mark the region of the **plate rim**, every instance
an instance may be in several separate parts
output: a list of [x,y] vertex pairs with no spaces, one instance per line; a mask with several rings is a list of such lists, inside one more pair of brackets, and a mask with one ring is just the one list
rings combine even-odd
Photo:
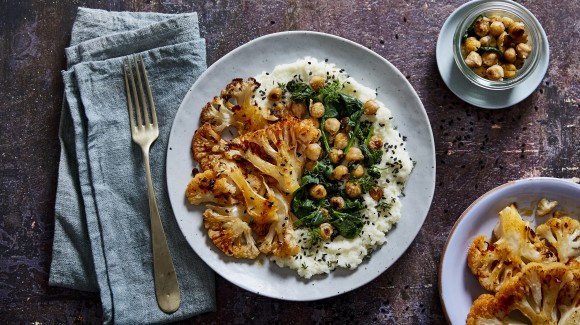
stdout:
[[480,196],[469,205],[455,222],[447,238],[442,252],[438,270],[438,284],[439,298],[447,323],[451,324],[451,322],[443,296],[443,267],[445,260],[448,246],[456,230],[462,222],[468,213],[484,199],[496,192],[527,182],[540,182],[545,181],[563,184],[566,186],[580,186],[576,183],[567,179],[551,177],[540,176],[538,177],[532,177],[513,180],[497,186],[489,190]]
[[[269,38],[282,37],[290,35],[302,35],[306,34],[318,37],[328,38],[338,42],[343,42],[348,44],[385,64],[396,73],[401,80],[404,80],[402,87],[405,87],[412,92],[414,100],[418,103],[420,116],[426,123],[426,131],[430,152],[429,159],[425,163],[430,166],[425,168],[431,169],[432,181],[428,183],[427,190],[427,195],[428,201],[425,207],[425,212],[421,219],[420,226],[415,229],[414,233],[408,233],[413,236],[404,250],[398,254],[392,256],[393,259],[389,266],[376,273],[371,274],[363,281],[350,286],[348,288],[330,292],[327,294],[305,297],[293,297],[285,295],[279,295],[271,294],[231,280],[226,277],[218,270],[216,270],[200,256],[200,257],[211,269],[229,282],[250,292],[263,296],[282,300],[293,301],[311,301],[323,299],[343,294],[361,287],[369,283],[387,270],[405,253],[415,240],[426,220],[430,210],[434,196],[436,180],[436,161],[435,144],[431,124],[426,110],[416,90],[398,69],[389,61],[375,52],[364,46],[348,39],[338,36],[321,32],[297,30],[299,31],[286,31],[268,34],[261,36],[239,46],[226,54],[216,61],[203,72],[187,91],[183,98],[176,114],[184,107],[186,100],[194,87],[207,75],[212,73],[219,65],[223,61],[227,60],[231,57],[236,55],[242,49]],[[166,176],[171,208],[174,210],[172,196],[169,190],[169,163],[166,161]],[[170,144],[173,136],[174,127],[178,120],[174,118],[172,124],[168,143]],[[173,215],[178,224],[181,233],[185,236],[182,225],[174,211]],[[172,145],[168,145],[166,160],[169,160],[169,152]],[[190,240],[186,240],[188,244],[199,257],[199,255],[190,243]],[[300,281],[304,280],[296,274],[296,276]],[[309,281],[317,281],[310,279]]]

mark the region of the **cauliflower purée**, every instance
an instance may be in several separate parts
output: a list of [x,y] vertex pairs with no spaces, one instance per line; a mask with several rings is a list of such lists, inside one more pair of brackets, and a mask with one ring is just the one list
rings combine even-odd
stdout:
[[[293,63],[280,65],[270,72],[264,72],[254,78],[261,84],[256,94],[268,94],[269,90],[281,83],[286,83],[298,76],[302,80],[308,81],[313,76],[328,76],[341,82],[345,87],[340,91],[364,102],[372,99],[378,103],[380,108],[375,115],[363,115],[361,121],[368,121],[373,123],[376,135],[382,139],[384,144],[382,149],[384,153],[378,167],[381,173],[378,184],[383,190],[383,199],[377,203],[367,192],[363,194],[366,208],[359,212],[364,225],[358,237],[347,239],[339,235],[332,239],[312,242],[310,230],[298,227],[295,231],[301,250],[298,255],[289,257],[270,256],[280,267],[288,267],[297,271],[300,276],[310,279],[313,275],[328,273],[339,267],[350,269],[354,269],[375,249],[386,242],[386,234],[400,218],[401,203],[399,198],[403,193],[403,188],[413,168],[413,162],[405,148],[404,139],[391,123],[393,118],[390,110],[381,103],[375,100],[377,93],[373,89],[363,86],[334,65],[308,56]],[[266,96],[256,97],[258,106],[266,107],[273,106]],[[289,95],[285,93],[285,100],[289,101]]]

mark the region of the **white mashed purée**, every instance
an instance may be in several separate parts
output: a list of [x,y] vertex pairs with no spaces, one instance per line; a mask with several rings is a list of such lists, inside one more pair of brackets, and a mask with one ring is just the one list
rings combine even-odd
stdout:
[[[376,248],[386,242],[386,234],[400,218],[401,203],[399,198],[402,194],[404,186],[413,168],[413,162],[405,148],[405,144],[403,138],[397,130],[393,127],[391,111],[376,99],[376,93],[373,89],[363,86],[333,64],[310,57],[306,57],[293,63],[276,66],[272,72],[264,72],[254,78],[262,85],[258,90],[257,94],[267,94],[269,90],[281,83],[287,83],[298,75],[302,80],[307,81],[313,76],[327,76],[338,79],[344,86],[342,92],[365,102],[372,99],[376,101],[380,107],[375,116],[363,115],[362,120],[373,122],[376,135],[382,138],[384,144],[382,161],[378,166],[381,170],[381,176],[378,185],[384,189],[385,205],[377,207],[377,203],[368,193],[362,194],[367,208],[359,212],[364,224],[361,234],[353,239],[347,239],[339,235],[332,240],[324,240],[312,245],[310,239],[310,235],[307,229],[299,228],[295,230],[301,249],[298,255],[291,257],[270,257],[280,266],[297,270],[299,275],[310,279],[313,275],[329,273],[338,267],[354,269]],[[260,107],[268,107],[272,105],[265,96],[261,97],[256,96],[256,101]],[[286,94],[286,102],[290,94]]]

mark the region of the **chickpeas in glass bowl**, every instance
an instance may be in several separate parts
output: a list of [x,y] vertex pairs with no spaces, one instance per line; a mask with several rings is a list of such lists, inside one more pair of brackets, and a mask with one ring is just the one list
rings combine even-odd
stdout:
[[453,41],[453,50],[455,62],[467,79],[478,86],[492,90],[503,90],[512,88],[526,79],[538,65],[544,44],[542,43],[540,27],[538,22],[529,11],[519,4],[512,2],[489,1],[474,7],[456,29]]

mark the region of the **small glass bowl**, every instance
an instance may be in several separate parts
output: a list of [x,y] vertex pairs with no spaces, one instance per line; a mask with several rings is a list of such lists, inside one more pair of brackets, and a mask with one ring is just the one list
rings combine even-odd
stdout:
[[[483,88],[491,90],[504,90],[512,88],[519,84],[528,78],[537,66],[540,60],[540,55],[543,51],[543,44],[541,36],[541,28],[536,18],[525,8],[519,4],[514,2],[489,1],[476,6],[468,13],[463,21],[458,25],[453,38],[453,49],[454,59],[457,65],[467,79],[476,85]],[[527,44],[531,46],[531,53],[525,60],[523,65],[517,72],[516,76],[512,78],[500,80],[489,80],[478,75],[466,64],[462,55],[462,38],[467,29],[476,19],[480,14],[489,17],[495,15],[512,18],[516,22],[523,22],[525,26],[525,30],[528,36],[528,40]]]

